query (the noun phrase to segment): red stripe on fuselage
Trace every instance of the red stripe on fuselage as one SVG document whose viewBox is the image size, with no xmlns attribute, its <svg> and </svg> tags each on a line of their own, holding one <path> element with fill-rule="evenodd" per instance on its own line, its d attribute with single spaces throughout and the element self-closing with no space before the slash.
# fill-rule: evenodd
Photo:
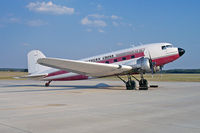
<svg viewBox="0 0 200 133">
<path fill-rule="evenodd" d="M 156 62 L 156 66 L 161 66 L 168 63 L 173 61 L 179 58 L 180 57 L 179 54 L 175 54 L 175 55 L 168 56 L 155 59 L 151 60 L 154 62 Z"/>
<path fill-rule="evenodd" d="M 142 53 L 137 53 L 129 55 L 122 56 L 109 59 L 97 62 L 100 63 L 106 63 L 104 62 L 109 61 L 109 63 L 115 63 L 114 60 L 117 59 L 117 62 L 123 61 L 125 61 L 121 59 L 124 57 L 126 58 L 126 60 L 134 59 L 130 57 L 133 56 L 136 58 L 143 57 L 144 56 L 144 52 L 140 52 Z"/>
</svg>

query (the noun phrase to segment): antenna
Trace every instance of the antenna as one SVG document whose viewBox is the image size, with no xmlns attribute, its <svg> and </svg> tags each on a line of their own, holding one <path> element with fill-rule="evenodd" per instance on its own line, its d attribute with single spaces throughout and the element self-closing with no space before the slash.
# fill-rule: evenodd
<svg viewBox="0 0 200 133">
<path fill-rule="evenodd" d="M 130 43 L 131 47 L 135 47 L 135 45 L 133 41 L 131 42 Z"/>
</svg>

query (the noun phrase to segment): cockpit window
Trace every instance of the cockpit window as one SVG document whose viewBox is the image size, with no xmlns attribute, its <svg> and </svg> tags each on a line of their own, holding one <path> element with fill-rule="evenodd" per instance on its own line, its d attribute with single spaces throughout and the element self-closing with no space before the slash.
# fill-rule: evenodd
<svg viewBox="0 0 200 133">
<path fill-rule="evenodd" d="M 166 45 L 166 48 L 172 48 L 172 45 Z"/>
<path fill-rule="evenodd" d="M 162 50 L 165 50 L 166 48 L 166 46 L 162 46 Z"/>
<path fill-rule="evenodd" d="M 168 48 L 172 48 L 174 46 L 170 45 L 165 45 L 167 46 L 162 46 L 162 50 L 164 50 Z"/>
</svg>

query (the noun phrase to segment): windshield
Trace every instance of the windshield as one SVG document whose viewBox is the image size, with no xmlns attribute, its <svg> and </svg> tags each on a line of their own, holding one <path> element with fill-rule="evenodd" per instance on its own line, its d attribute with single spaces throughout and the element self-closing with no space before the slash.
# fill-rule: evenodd
<svg viewBox="0 0 200 133">
<path fill-rule="evenodd" d="M 164 50 L 168 48 L 172 48 L 174 46 L 170 45 L 165 45 L 161 47 L 163 51 Z"/>
</svg>

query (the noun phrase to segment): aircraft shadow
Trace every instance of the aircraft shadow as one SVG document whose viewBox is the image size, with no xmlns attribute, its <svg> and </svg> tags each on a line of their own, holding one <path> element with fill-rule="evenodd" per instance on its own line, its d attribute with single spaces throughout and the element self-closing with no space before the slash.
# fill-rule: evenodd
<svg viewBox="0 0 200 133">
<path fill-rule="evenodd" d="M 4 87 L 11 87 L 9 88 L 16 87 L 37 87 L 34 89 L 30 89 L 26 88 L 26 90 L 22 90 L 10 91 L 0 91 L 0 93 L 7 93 L 24 92 L 31 92 L 48 91 L 57 91 L 61 90 L 59 91 L 68 90 L 75 90 L 92 89 L 98 89 L 115 90 L 123 90 L 125 89 L 121 86 L 111 86 L 107 84 L 103 83 L 100 83 L 96 85 L 51 85 L 48 87 L 43 86 L 45 85 L 15 85 L 1 86 Z M 119 88 L 116 88 L 117 87 Z M 41 89 L 38 89 L 39 88 Z"/>
</svg>

